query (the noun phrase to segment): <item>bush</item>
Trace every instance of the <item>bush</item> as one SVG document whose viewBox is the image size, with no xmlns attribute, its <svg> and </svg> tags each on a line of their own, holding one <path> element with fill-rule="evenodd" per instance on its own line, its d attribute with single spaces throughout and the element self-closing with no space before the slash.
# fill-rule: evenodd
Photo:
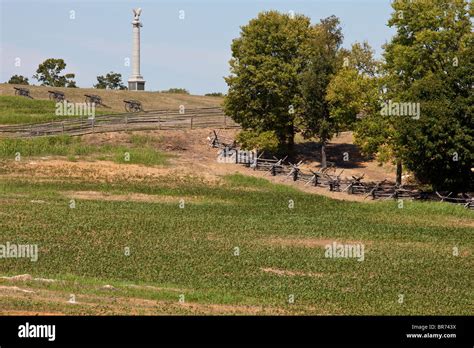
<svg viewBox="0 0 474 348">
<path fill-rule="evenodd" d="M 237 136 L 237 141 L 241 146 L 245 150 L 249 150 L 256 149 L 262 151 L 276 152 L 279 144 L 278 139 L 274 131 L 267 131 L 259 133 L 255 131 L 251 130 L 242 130 Z"/>
<path fill-rule="evenodd" d="M 28 78 L 25 77 L 21 75 L 13 75 L 7 83 L 10 84 L 16 84 L 25 85 L 29 85 Z"/>
<path fill-rule="evenodd" d="M 185 94 L 189 95 L 190 94 L 189 91 L 183 88 L 169 88 L 171 89 L 161 91 L 161 93 L 166 93 L 181 94 Z"/>
</svg>

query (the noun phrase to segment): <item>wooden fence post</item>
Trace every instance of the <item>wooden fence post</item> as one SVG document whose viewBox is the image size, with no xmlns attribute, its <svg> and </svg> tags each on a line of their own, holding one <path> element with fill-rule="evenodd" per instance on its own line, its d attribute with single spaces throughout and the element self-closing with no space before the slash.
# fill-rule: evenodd
<svg viewBox="0 0 474 348">
<path fill-rule="evenodd" d="M 193 115 L 191 115 L 191 123 L 190 124 L 192 130 L 193 128 Z"/>
</svg>

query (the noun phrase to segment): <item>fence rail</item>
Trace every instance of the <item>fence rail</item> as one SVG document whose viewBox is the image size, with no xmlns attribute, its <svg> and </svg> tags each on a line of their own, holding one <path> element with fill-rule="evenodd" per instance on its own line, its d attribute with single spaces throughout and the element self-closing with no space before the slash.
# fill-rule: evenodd
<svg viewBox="0 0 474 348">
<path fill-rule="evenodd" d="M 343 169 L 337 175 L 335 167 L 321 169 L 317 171 L 309 170 L 305 172 L 299 167 L 304 161 L 293 164 L 285 158 L 265 158 L 263 152 L 259 154 L 254 151 L 242 151 L 233 143 L 228 140 L 224 143 L 215 131 L 214 136 L 207 139 L 211 148 L 219 148 L 218 158 L 218 162 L 223 163 L 234 163 L 244 165 L 254 170 L 265 171 L 267 175 L 275 176 L 280 175 L 286 176 L 285 180 L 290 180 L 301 183 L 305 186 L 323 187 L 336 192 L 343 192 L 354 195 L 364 195 L 364 200 L 370 197 L 374 200 L 379 199 L 385 200 L 392 199 L 405 199 L 430 200 L 453 203 L 461 205 L 469 209 L 474 210 L 474 196 L 472 192 L 465 192 L 459 195 L 452 194 L 454 193 L 444 194 L 437 192 L 424 192 L 415 185 L 397 185 L 396 183 L 385 180 L 374 182 L 363 181 L 364 175 L 341 178 L 344 171 Z M 245 156 L 239 155 L 240 152 Z"/>
<path fill-rule="evenodd" d="M 90 119 L 85 116 L 81 118 L 74 118 L 37 124 L 25 125 L 14 125 L 0 126 L 0 137 L 24 137 L 47 136 L 66 134 L 75 136 L 88 134 L 131 130 L 180 129 L 211 128 L 240 128 L 230 117 L 226 116 L 221 108 L 213 108 L 203 108 L 187 109 L 181 112 L 174 110 L 154 110 L 137 113 L 138 112 L 129 113 L 105 115 L 98 116 Z"/>
</svg>

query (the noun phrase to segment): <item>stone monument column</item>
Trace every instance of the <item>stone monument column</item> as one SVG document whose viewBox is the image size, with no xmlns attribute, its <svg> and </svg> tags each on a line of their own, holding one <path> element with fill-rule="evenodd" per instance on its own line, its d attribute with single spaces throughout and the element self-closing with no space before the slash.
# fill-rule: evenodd
<svg viewBox="0 0 474 348">
<path fill-rule="evenodd" d="M 132 74 L 128 81 L 128 87 L 130 91 L 137 90 L 145 90 L 145 81 L 140 74 L 140 29 L 142 25 L 139 19 L 142 10 L 139 8 L 137 9 L 133 9 L 134 16 L 134 20 L 132 21 L 133 31 L 132 56 Z"/>
</svg>

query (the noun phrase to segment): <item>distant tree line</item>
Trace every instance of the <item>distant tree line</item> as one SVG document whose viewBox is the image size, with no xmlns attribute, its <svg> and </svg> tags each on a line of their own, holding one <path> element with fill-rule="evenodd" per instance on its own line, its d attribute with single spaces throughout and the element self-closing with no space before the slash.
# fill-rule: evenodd
<svg viewBox="0 0 474 348">
<path fill-rule="evenodd" d="M 58 59 L 50 58 L 41 63 L 33 76 L 37 80 L 39 81 L 41 86 L 64 87 L 77 87 L 74 79 L 76 74 L 70 73 L 62 75 L 62 71 L 66 69 L 66 62 L 62 59 Z M 122 74 L 111 71 L 105 75 L 101 75 L 97 76 L 97 83 L 92 87 L 99 89 L 121 90 L 125 90 L 129 89 L 122 83 Z M 13 75 L 8 81 L 7 83 L 12 84 L 29 85 L 29 79 L 22 75 Z M 171 88 L 167 90 L 159 91 L 162 93 L 184 94 L 188 95 L 190 94 L 188 90 L 184 88 Z M 207 93 L 206 96 L 217 96 L 221 97 L 224 95 L 221 92 Z"/>
<path fill-rule="evenodd" d="M 58 59 L 50 58 L 39 64 L 38 68 L 33 76 L 42 86 L 63 87 L 70 87 L 72 88 L 77 87 L 74 80 L 76 74 L 68 73 L 61 76 L 61 72 L 66 68 L 66 64 L 63 59 Z M 29 79 L 21 75 L 13 75 L 7 83 L 16 84 L 29 85 Z"/>
<path fill-rule="evenodd" d="M 41 86 L 61 87 L 68 87 L 73 88 L 77 87 L 76 82 L 74 81 L 75 75 L 74 73 L 61 74 L 66 68 L 66 62 L 62 59 L 49 58 L 39 65 L 33 77 L 35 79 L 39 82 Z M 122 83 L 122 74 L 111 72 L 103 76 L 97 76 L 98 83 L 92 87 L 100 89 L 124 90 L 128 88 Z M 27 77 L 20 75 L 13 75 L 7 83 L 14 84 L 29 85 L 29 80 Z"/>
<path fill-rule="evenodd" d="M 184 94 L 188 95 L 190 94 L 188 90 L 183 88 L 171 88 L 167 90 L 159 91 L 162 93 L 180 94 Z"/>
</svg>

